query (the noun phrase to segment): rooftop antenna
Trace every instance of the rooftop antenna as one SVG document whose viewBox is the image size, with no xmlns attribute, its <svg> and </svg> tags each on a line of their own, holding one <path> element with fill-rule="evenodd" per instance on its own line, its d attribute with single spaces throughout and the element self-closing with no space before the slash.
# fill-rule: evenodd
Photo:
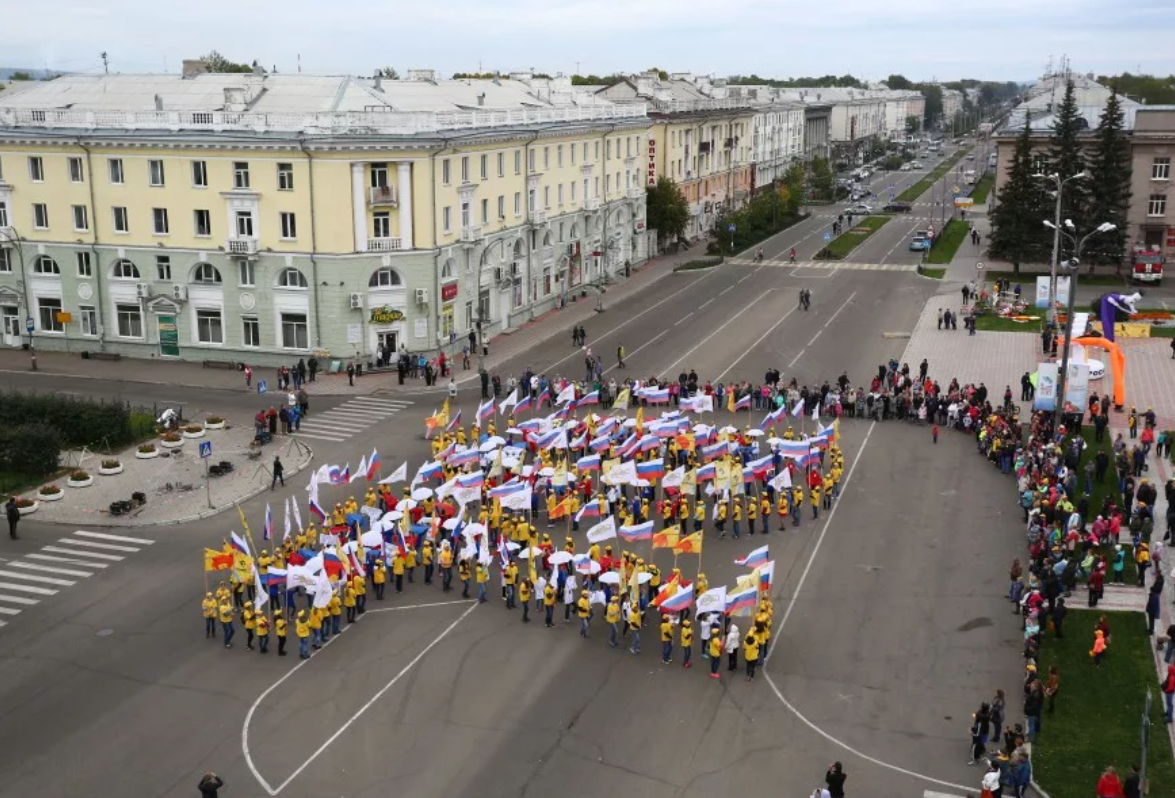
<svg viewBox="0 0 1175 798">
<path fill-rule="evenodd" d="M 302 73 L 301 58 L 300 54 L 301 53 L 297 54 L 297 69 L 298 73 Z"/>
<path fill-rule="evenodd" d="M 108 75 L 109 74 L 108 59 L 107 52 L 103 51 L 100 55 L 104 68 L 104 73 Z"/>
</svg>

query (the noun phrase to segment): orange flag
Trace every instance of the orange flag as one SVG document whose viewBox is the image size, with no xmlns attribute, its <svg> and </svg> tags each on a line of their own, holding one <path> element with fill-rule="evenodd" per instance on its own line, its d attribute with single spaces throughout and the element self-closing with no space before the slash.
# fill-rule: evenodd
<svg viewBox="0 0 1175 798">
<path fill-rule="evenodd" d="M 654 534 L 652 540 L 652 548 L 675 548 L 680 538 L 680 531 L 678 526 L 673 526 Z"/>
<path fill-rule="evenodd" d="M 675 554 L 701 554 L 703 541 L 702 534 L 700 531 L 680 539 L 673 547 Z"/>
</svg>

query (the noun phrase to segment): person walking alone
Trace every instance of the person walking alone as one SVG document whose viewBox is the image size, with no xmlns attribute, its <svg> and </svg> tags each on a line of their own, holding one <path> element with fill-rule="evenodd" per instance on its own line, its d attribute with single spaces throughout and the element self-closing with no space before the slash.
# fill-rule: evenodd
<svg viewBox="0 0 1175 798">
<path fill-rule="evenodd" d="M 825 779 L 829 794 L 831 798 L 844 798 L 844 786 L 847 776 L 843 771 L 843 767 L 841 762 L 838 761 L 833 763 L 826 774 Z"/>
<path fill-rule="evenodd" d="M 5 506 L 7 523 L 8 522 L 10 538 L 14 540 L 20 539 L 17 533 L 17 526 L 21 518 L 19 507 L 17 506 L 15 497 L 10 497 Z"/>
<path fill-rule="evenodd" d="M 279 481 L 284 489 L 284 467 L 280 460 L 280 456 L 275 455 L 272 468 L 271 491 L 275 490 L 276 485 Z"/>
<path fill-rule="evenodd" d="M 617 346 L 617 367 L 622 369 L 626 367 L 624 360 L 625 354 L 625 349 L 622 344 Z"/>
</svg>

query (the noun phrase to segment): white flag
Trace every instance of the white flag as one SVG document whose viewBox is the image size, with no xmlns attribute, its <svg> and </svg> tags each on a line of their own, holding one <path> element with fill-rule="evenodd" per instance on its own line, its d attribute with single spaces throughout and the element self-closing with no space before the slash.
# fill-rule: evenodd
<svg viewBox="0 0 1175 798">
<path fill-rule="evenodd" d="M 438 499 L 443 499 L 454 491 L 457 486 L 457 478 L 455 477 L 443 484 L 436 489 L 436 495 Z"/>
<path fill-rule="evenodd" d="M 696 611 L 698 616 L 711 612 L 724 613 L 726 605 L 726 586 L 720 586 L 708 590 L 696 599 Z"/>
<path fill-rule="evenodd" d="M 526 511 L 531 508 L 532 498 L 532 490 L 529 486 L 523 490 L 515 491 L 501 498 L 501 506 L 508 509 L 522 511 Z"/>
<path fill-rule="evenodd" d="M 287 569 L 287 585 L 288 589 L 292 590 L 300 587 L 309 589 L 313 589 L 316 582 L 315 574 L 308 565 L 290 565 Z"/>
<path fill-rule="evenodd" d="M 347 484 L 349 484 L 366 478 L 367 468 L 367 462 L 366 455 L 362 455 L 359 466 L 351 476 Z"/>
<path fill-rule="evenodd" d="M 802 415 L 803 409 L 803 402 L 798 400 L 797 401 L 791 413 L 792 416 L 797 418 Z"/>
<path fill-rule="evenodd" d="M 617 529 L 614 517 L 610 515 L 607 519 L 593 526 L 587 533 L 587 538 L 590 543 L 598 543 L 617 537 Z"/>
<path fill-rule="evenodd" d="M 556 399 L 556 404 L 561 404 L 569 402 L 575 398 L 575 388 L 573 384 L 570 383 L 560 391 Z"/>
<path fill-rule="evenodd" d="M 481 498 L 481 488 L 475 487 L 456 487 L 452 492 L 453 497 L 458 501 L 459 505 L 463 508 L 471 502 L 477 501 L 480 502 Z"/>
<path fill-rule="evenodd" d="M 519 400 L 518 393 L 518 388 L 516 387 L 507 398 L 500 403 L 499 408 L 500 412 L 505 413 L 507 408 L 512 408 L 516 406 Z"/>
<path fill-rule="evenodd" d="M 295 499 L 291 499 L 291 505 L 295 527 L 299 531 L 304 529 L 300 515 L 300 511 L 298 507 L 298 503 Z M 317 491 L 315 491 L 314 499 L 317 501 Z"/>
<path fill-rule="evenodd" d="M 291 518 L 290 499 L 288 496 L 285 500 L 284 526 L 283 539 L 282 537 L 283 542 L 290 537 L 292 523 Z"/>
<path fill-rule="evenodd" d="M 631 484 L 637 480 L 636 466 L 634 461 L 628 461 L 612 467 L 607 476 L 607 482 L 612 485 Z"/>
<path fill-rule="evenodd" d="M 666 475 L 662 480 L 662 488 L 676 487 L 680 487 L 684 479 L 685 473 L 685 467 L 681 466 Z"/>
<path fill-rule="evenodd" d="M 780 473 L 770 481 L 771 487 L 777 490 L 792 487 L 792 483 L 789 469 L 785 466 L 781 468 Z"/>
<path fill-rule="evenodd" d="M 256 594 L 254 600 L 255 610 L 260 612 L 265 605 L 269 600 L 269 594 L 267 586 L 262 582 L 259 571 L 255 564 L 253 570 Z"/>
<path fill-rule="evenodd" d="M 603 591 L 593 591 L 590 595 L 589 601 L 591 605 L 599 604 L 602 605 L 607 605 L 607 600 Z"/>
<path fill-rule="evenodd" d="M 407 476 L 407 463 L 405 460 L 389 477 L 380 480 L 378 484 L 393 484 L 393 483 L 406 480 Z"/>
<path fill-rule="evenodd" d="M 811 418 L 819 424 L 819 413 L 820 405 L 818 400 L 814 405 Z"/>
<path fill-rule="evenodd" d="M 333 587 L 325 571 L 318 574 L 314 586 L 306 592 L 313 593 L 313 607 L 320 609 L 328 608 L 333 594 Z"/>
</svg>

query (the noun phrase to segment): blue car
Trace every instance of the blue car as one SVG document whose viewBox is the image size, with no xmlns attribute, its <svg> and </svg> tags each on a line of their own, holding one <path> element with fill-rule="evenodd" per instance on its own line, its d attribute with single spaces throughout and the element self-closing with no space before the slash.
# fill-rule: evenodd
<svg viewBox="0 0 1175 798">
<path fill-rule="evenodd" d="M 932 244 L 932 239 L 924 233 L 920 232 L 913 236 L 908 247 L 910 251 L 925 251 L 930 249 Z"/>
</svg>

